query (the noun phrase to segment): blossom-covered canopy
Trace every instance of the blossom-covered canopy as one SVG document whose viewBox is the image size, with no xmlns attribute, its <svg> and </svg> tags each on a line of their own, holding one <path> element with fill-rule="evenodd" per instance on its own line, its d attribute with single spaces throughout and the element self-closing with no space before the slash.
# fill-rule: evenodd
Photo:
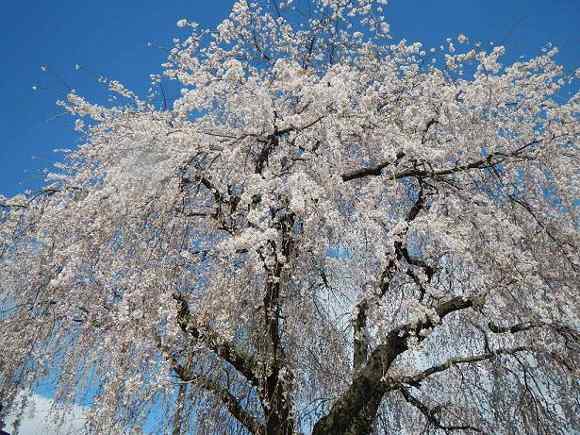
<svg viewBox="0 0 580 435">
<path fill-rule="evenodd" d="M 179 83 L 180 97 L 157 108 L 114 81 L 106 82 L 118 101 L 114 106 L 94 105 L 72 91 L 61 104 L 77 118 L 76 127 L 85 144 L 70 152 L 39 193 L 0 199 L 0 393 L 16 408 L 45 376 L 55 380 L 58 403 L 89 403 L 87 431 L 95 433 L 164 433 L 343 434 L 444 432 L 525 433 L 566 434 L 578 429 L 579 274 L 578 237 L 578 93 L 572 93 L 574 76 L 553 61 L 558 49 L 549 47 L 537 57 L 504 66 L 504 47 L 486 50 L 462 34 L 437 49 L 390 39 L 383 0 L 237 1 L 228 18 L 212 31 L 184 19 L 177 24 L 189 34 L 172 48 L 163 74 Z"/>
</svg>

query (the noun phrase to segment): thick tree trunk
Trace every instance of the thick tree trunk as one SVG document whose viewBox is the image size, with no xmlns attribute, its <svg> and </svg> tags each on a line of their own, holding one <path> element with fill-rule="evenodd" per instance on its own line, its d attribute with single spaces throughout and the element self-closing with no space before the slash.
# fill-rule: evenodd
<svg viewBox="0 0 580 435">
<path fill-rule="evenodd" d="M 379 407 L 384 394 L 385 390 L 380 384 L 370 379 L 361 376 L 355 380 L 349 389 L 335 404 L 329 414 L 318 421 L 313 429 L 312 435 L 364 435 L 370 433 Z"/>
<path fill-rule="evenodd" d="M 277 414 L 272 415 L 266 422 L 266 435 L 292 435 L 293 433 L 294 426 L 287 413 L 281 415 Z"/>
<path fill-rule="evenodd" d="M 335 403 L 328 414 L 317 422 L 313 429 L 312 435 L 365 435 L 371 432 L 382 398 L 387 390 L 387 386 L 382 378 L 398 355 L 406 349 L 406 338 L 404 333 L 400 337 L 399 330 L 395 330 L 389 335 L 386 343 L 377 347 L 370 356 L 367 363 L 355 376 L 350 386 L 340 398 Z"/>
</svg>

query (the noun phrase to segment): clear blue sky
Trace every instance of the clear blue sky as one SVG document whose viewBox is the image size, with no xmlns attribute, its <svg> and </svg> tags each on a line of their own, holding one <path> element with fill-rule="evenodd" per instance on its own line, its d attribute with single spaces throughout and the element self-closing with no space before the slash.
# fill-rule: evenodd
<svg viewBox="0 0 580 435">
<path fill-rule="evenodd" d="M 0 111 L 0 194 L 11 195 L 27 189 L 36 189 L 42 185 L 42 169 L 49 167 L 59 157 L 52 149 L 73 147 L 79 142 L 73 131 L 71 117 L 63 116 L 54 103 L 67 92 L 63 80 L 83 95 L 91 96 L 100 94 L 93 77 L 98 74 L 119 80 L 142 95 L 147 91 L 149 74 L 158 73 L 166 55 L 160 46 L 170 47 L 172 38 L 182 33 L 174 24 L 183 16 L 206 25 L 215 24 L 227 14 L 233 0 L 106 0 L 92 1 L 70 0 L 4 0 L 0 14 L 0 50 L 4 59 L 0 74 L 0 92 L 3 102 Z M 386 12 L 395 39 L 419 40 L 429 47 L 438 45 L 446 38 L 463 32 L 475 40 L 506 44 L 511 59 L 536 54 L 548 40 L 561 48 L 558 60 L 569 69 L 577 68 L 580 57 L 580 0 L 392 0 Z M 41 64 L 48 64 L 49 72 L 44 74 L 40 69 Z M 79 63 L 84 69 L 78 72 L 73 67 Z M 32 91 L 33 84 L 40 87 L 39 91 Z M 155 47 L 146 47 L 149 40 Z"/>
</svg>

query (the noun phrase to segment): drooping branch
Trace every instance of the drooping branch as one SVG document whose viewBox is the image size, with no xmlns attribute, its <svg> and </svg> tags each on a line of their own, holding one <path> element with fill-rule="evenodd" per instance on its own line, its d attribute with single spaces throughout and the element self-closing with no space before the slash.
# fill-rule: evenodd
<svg viewBox="0 0 580 435">
<path fill-rule="evenodd" d="M 471 364 L 494 359 L 500 355 L 513 355 L 524 352 L 533 352 L 538 353 L 542 352 L 541 350 L 526 346 L 520 346 L 522 347 L 498 349 L 480 354 L 463 357 L 454 357 L 449 359 L 443 363 L 432 367 L 415 375 L 407 377 L 403 377 L 395 381 L 395 384 L 406 384 L 418 387 L 421 383 L 432 375 L 446 371 L 455 366 L 465 364 Z"/>
<path fill-rule="evenodd" d="M 499 326 L 493 322 L 488 322 L 488 327 L 493 333 L 498 334 L 512 333 L 513 334 L 526 331 L 537 328 L 547 328 L 565 340 L 566 347 L 576 352 L 580 352 L 580 332 L 572 327 L 556 322 L 532 321 L 528 321 L 504 327 Z M 570 365 L 565 361 L 561 361 L 566 366 Z"/>
<path fill-rule="evenodd" d="M 65 186 L 62 188 L 50 187 L 44 188 L 32 194 L 24 200 L 14 201 L 15 200 L 4 201 L 0 201 L 0 208 L 8 210 L 24 209 L 28 209 L 33 202 L 34 201 L 39 198 L 46 197 L 50 197 L 58 193 L 63 193 L 69 191 L 78 193 L 82 191 L 82 188 L 75 186 Z"/>
<path fill-rule="evenodd" d="M 178 323 L 181 329 L 184 333 L 201 342 L 216 355 L 234 367 L 252 386 L 259 387 L 259 381 L 253 370 L 255 363 L 250 355 L 244 353 L 239 350 L 231 343 L 224 342 L 216 336 L 216 334 L 208 330 L 198 328 L 194 323 L 187 302 L 183 296 L 179 294 L 174 294 L 174 299 L 179 303 L 179 310 L 177 318 Z"/>
<path fill-rule="evenodd" d="M 507 327 L 502 327 L 493 322 L 489 322 L 488 325 L 489 329 L 494 333 L 498 334 L 511 333 L 515 333 L 529 330 L 534 328 L 547 327 L 551 326 L 545 322 L 539 321 L 530 321 L 512 325 Z"/>
<path fill-rule="evenodd" d="M 23 203 L 7 202 L 0 202 L 0 208 L 9 210 L 12 209 L 24 209 L 28 208 L 28 205 Z"/>
<path fill-rule="evenodd" d="M 257 418 L 247 412 L 236 397 L 226 388 L 206 376 L 200 375 L 192 375 L 183 368 L 178 366 L 173 369 L 182 382 L 193 383 L 214 394 L 226 407 L 232 416 L 254 435 L 264 435 L 266 432 L 264 425 L 261 424 Z"/>
<path fill-rule="evenodd" d="M 207 378 L 196 379 L 197 383 L 215 394 L 226 406 L 229 412 L 253 434 L 258 435 L 264 435 L 266 432 L 265 428 L 256 418 L 245 411 L 243 407 L 239 402 L 239 400 L 226 389 Z"/>
<path fill-rule="evenodd" d="M 514 151 L 509 153 L 499 152 L 490 153 L 487 157 L 476 160 L 449 168 L 434 170 L 430 170 L 415 168 L 411 168 L 395 173 L 388 178 L 395 180 L 409 177 L 424 178 L 432 178 L 464 172 L 474 169 L 483 169 L 493 167 L 498 164 L 505 162 L 507 159 L 520 157 L 523 151 L 536 145 L 542 141 L 537 139 L 520 147 Z M 399 158 L 395 162 L 389 161 L 385 161 L 373 167 L 365 168 L 360 169 L 342 174 L 341 178 L 345 182 L 371 176 L 378 176 L 382 175 L 382 170 L 391 165 L 398 162 Z"/>
<path fill-rule="evenodd" d="M 359 169 L 349 172 L 342 174 L 341 179 L 342 177 L 343 182 L 347 182 L 353 180 L 363 178 L 369 176 L 380 176 L 383 170 L 389 166 L 397 164 L 406 154 L 402 152 L 398 152 L 396 156 L 396 160 L 392 161 L 391 160 L 382 162 L 374 166 L 366 168 Z"/>
<path fill-rule="evenodd" d="M 407 402 L 419 410 L 425 417 L 430 424 L 439 429 L 446 431 L 457 431 L 461 430 L 463 431 L 470 430 L 476 432 L 480 432 L 479 429 L 469 425 L 446 425 L 442 424 L 440 419 L 438 416 L 439 408 L 430 408 L 410 393 L 409 389 L 401 388 L 400 391 Z"/>
<path fill-rule="evenodd" d="M 215 395 L 226 407 L 232 416 L 247 428 L 254 435 L 265 435 L 265 428 L 255 417 L 245 411 L 243 407 L 235 396 L 230 393 L 228 389 L 220 385 L 213 380 L 203 375 L 195 375 L 191 372 L 191 368 L 183 366 L 171 352 L 169 348 L 163 344 L 161 339 L 154 331 L 153 333 L 157 346 L 173 371 L 182 383 L 190 383 L 198 386 Z M 191 363 L 191 359 L 188 364 Z"/>
</svg>

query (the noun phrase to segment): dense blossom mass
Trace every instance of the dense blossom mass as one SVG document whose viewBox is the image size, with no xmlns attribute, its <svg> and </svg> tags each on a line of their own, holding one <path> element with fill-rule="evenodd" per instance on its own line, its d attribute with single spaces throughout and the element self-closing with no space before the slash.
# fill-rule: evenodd
<svg viewBox="0 0 580 435">
<path fill-rule="evenodd" d="M 7 403 L 2 413 L 18 413 L 40 382 L 54 382 L 56 403 L 88 405 L 86 432 L 102 434 L 141 433 L 337 434 L 444 433 L 566 434 L 579 430 L 579 324 L 578 114 L 580 95 L 572 91 L 579 72 L 567 72 L 554 61 L 558 49 L 549 46 L 535 58 L 504 65 L 504 47 L 484 46 L 461 34 L 434 48 L 390 39 L 385 0 L 236 1 L 228 17 L 212 31 L 182 18 L 176 25 L 188 35 L 176 43 L 152 88 L 171 78 L 181 91 L 175 102 L 144 100 L 116 81 L 105 81 L 117 104 L 95 105 L 73 91 L 60 104 L 73 115 L 84 145 L 68 152 L 41 191 L 0 200 L 0 398 Z"/>
</svg>

